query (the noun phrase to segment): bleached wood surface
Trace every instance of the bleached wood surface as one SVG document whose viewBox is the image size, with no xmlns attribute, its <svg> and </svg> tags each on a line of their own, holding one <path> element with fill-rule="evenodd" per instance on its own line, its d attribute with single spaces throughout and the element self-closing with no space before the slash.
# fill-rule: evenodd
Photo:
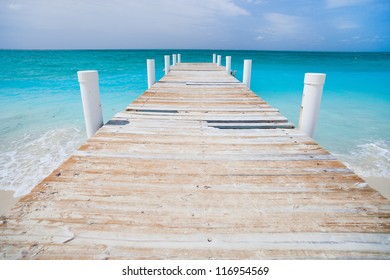
<svg viewBox="0 0 390 280">
<path fill-rule="evenodd" d="M 8 259 L 245 259 L 390 258 L 390 203 L 317 143 L 296 129 L 278 112 L 215 64 L 179 64 L 172 67 L 172 71 L 110 121 L 28 195 L 21 199 L 11 212 L 2 219 L 0 227 L 0 258 Z"/>
</svg>

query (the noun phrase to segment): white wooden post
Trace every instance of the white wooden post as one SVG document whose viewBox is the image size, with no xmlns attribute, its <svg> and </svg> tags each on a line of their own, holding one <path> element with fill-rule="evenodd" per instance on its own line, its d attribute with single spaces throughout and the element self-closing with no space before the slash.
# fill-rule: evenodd
<svg viewBox="0 0 390 280">
<path fill-rule="evenodd" d="M 148 85 L 148 89 L 150 89 L 155 82 L 155 60 L 153 59 L 147 59 L 147 75 Z"/>
<path fill-rule="evenodd" d="M 173 54 L 172 57 L 172 66 L 175 66 L 176 64 L 176 54 Z"/>
<path fill-rule="evenodd" d="M 226 73 L 230 74 L 231 72 L 231 56 L 226 56 Z"/>
<path fill-rule="evenodd" d="M 323 89 L 325 82 L 326 74 L 318 73 L 305 73 L 303 94 L 300 112 L 299 129 L 306 133 L 309 137 L 313 138 L 315 133 L 319 112 Z"/>
<path fill-rule="evenodd" d="M 217 66 L 221 66 L 221 55 L 218 55 L 217 58 Z"/>
<path fill-rule="evenodd" d="M 215 65 L 216 61 L 216 54 L 213 54 L 213 62 Z"/>
<path fill-rule="evenodd" d="M 250 88 L 251 78 L 251 72 L 252 64 L 252 60 L 244 60 L 243 80 L 243 83 L 249 88 Z"/>
<path fill-rule="evenodd" d="M 168 55 L 166 55 L 164 56 L 165 60 L 165 74 L 169 74 L 168 73 L 170 70 L 170 56 Z"/>
<path fill-rule="evenodd" d="M 181 63 L 181 54 L 177 54 L 177 62 L 180 63 Z"/>
<path fill-rule="evenodd" d="M 99 128 L 103 126 L 103 118 L 102 111 L 98 78 L 98 72 L 94 70 L 89 71 L 78 71 L 77 73 L 80 86 L 81 95 L 86 128 L 88 138 L 92 137 L 96 132 Z"/>
</svg>

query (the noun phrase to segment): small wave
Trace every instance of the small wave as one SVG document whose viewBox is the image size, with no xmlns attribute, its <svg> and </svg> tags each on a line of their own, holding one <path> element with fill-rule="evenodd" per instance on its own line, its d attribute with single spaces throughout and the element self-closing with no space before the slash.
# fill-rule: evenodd
<svg viewBox="0 0 390 280">
<path fill-rule="evenodd" d="M 29 193 L 39 182 L 47 176 L 58 166 L 85 140 L 85 136 L 76 128 L 62 128 L 48 131 L 40 135 L 32 134 L 25 134 L 21 137 L 6 144 L 8 146 L 2 148 L 3 150 L 0 155 L 0 189 L 5 190 L 11 190 L 15 192 L 15 196 L 19 197 Z"/>
<path fill-rule="evenodd" d="M 357 145 L 355 149 L 346 154 L 337 154 L 336 156 L 346 164 L 350 168 L 360 176 L 365 177 L 377 177 L 390 178 L 390 142 L 383 140 L 379 140 L 358 145 Z"/>
</svg>

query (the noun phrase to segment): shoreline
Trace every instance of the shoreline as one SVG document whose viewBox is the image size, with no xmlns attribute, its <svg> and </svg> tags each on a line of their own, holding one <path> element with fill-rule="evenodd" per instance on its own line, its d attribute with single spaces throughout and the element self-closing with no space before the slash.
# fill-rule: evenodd
<svg viewBox="0 0 390 280">
<path fill-rule="evenodd" d="M 364 178 L 363 178 L 369 185 L 371 187 L 380 193 L 387 199 L 390 200 L 390 178 L 372 177 L 366 177 Z M 15 192 L 11 191 L 0 190 L 0 216 L 6 215 L 10 210 L 14 207 L 21 197 L 14 197 L 14 193 Z"/>
</svg>

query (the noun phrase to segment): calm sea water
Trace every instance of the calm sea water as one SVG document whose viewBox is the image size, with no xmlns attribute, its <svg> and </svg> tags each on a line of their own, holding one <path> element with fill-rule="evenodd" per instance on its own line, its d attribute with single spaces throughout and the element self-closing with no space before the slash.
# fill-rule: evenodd
<svg viewBox="0 0 390 280">
<path fill-rule="evenodd" d="M 156 58 L 156 79 L 163 77 L 163 58 L 164 54 L 181 53 L 183 62 L 211 62 L 213 50 L 113 50 L 85 51 L 28 51 L 0 50 L 0 189 L 16 191 L 17 196 L 26 194 L 86 140 L 81 101 L 76 72 L 80 70 L 98 70 L 99 74 L 104 120 L 108 121 L 115 113 L 121 111 L 130 103 L 145 91 L 147 85 L 146 74 L 146 58 Z M 242 79 L 243 59 L 253 59 L 252 81 L 251 89 L 273 106 L 277 108 L 294 123 L 298 123 L 299 111 L 302 95 L 304 72 L 321 72 L 327 75 L 316 138 L 321 145 L 335 154 L 361 176 L 369 176 L 390 178 L 390 53 L 322 53 L 300 52 L 224 51 L 217 51 L 218 55 L 232 55 L 232 68 L 237 70 L 237 78 Z"/>
</svg>

